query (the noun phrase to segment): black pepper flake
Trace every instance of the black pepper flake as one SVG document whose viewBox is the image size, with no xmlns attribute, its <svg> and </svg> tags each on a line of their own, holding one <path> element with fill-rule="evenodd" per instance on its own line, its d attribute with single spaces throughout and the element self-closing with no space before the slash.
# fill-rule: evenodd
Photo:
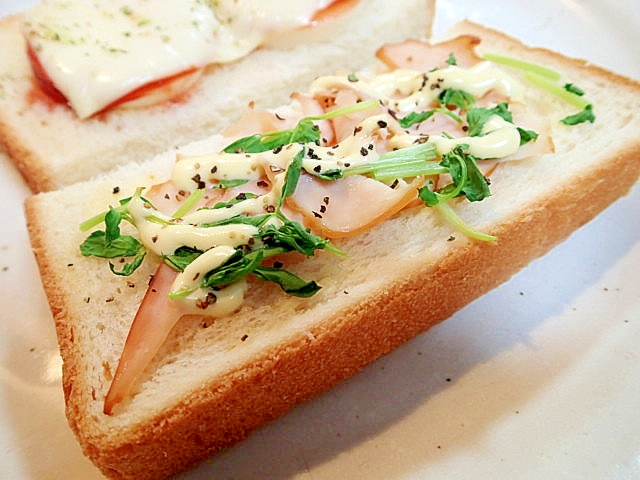
<svg viewBox="0 0 640 480">
<path fill-rule="evenodd" d="M 268 187 L 268 183 L 264 180 L 259 180 L 257 183 L 258 186 L 261 187 L 266 188 Z"/>
<path fill-rule="evenodd" d="M 277 210 L 276 209 L 274 205 L 267 205 L 265 208 L 265 209 L 267 212 L 268 213 L 273 213 Z"/>
<path fill-rule="evenodd" d="M 313 169 L 314 172 L 319 173 L 321 172 L 321 165 L 316 165 Z"/>
<path fill-rule="evenodd" d="M 312 215 L 313 213 L 314 217 L 319 218 L 323 218 L 321 214 L 315 211 L 312 211 Z"/>
<path fill-rule="evenodd" d="M 73 263 L 69 263 L 68 262 L 67 267 L 72 267 L 75 265 Z"/>
<path fill-rule="evenodd" d="M 113 194 L 116 194 L 120 192 L 120 188 L 119 186 L 115 186 L 112 191 Z"/>
<path fill-rule="evenodd" d="M 307 151 L 307 157 L 311 159 L 318 160 L 321 158 L 315 153 L 314 149 L 310 148 L 308 148 Z"/>
<path fill-rule="evenodd" d="M 214 165 L 211 169 L 210 172 L 211 174 L 215 174 L 217 172 L 218 168 L 218 167 Z"/>
<path fill-rule="evenodd" d="M 278 113 L 275 114 L 275 115 L 277 119 L 283 121 L 281 120 L 285 120 L 285 118 Z"/>
<path fill-rule="evenodd" d="M 247 334 L 244 334 L 241 338 L 240 340 L 243 342 L 247 340 L 248 336 Z"/>
<path fill-rule="evenodd" d="M 282 150 L 283 146 L 281 145 L 273 149 L 273 153 L 276 154 L 280 153 Z"/>
<path fill-rule="evenodd" d="M 324 205 L 320 205 L 320 213 L 326 213 L 327 207 Z"/>
<path fill-rule="evenodd" d="M 367 148 L 363 147 L 360 150 L 360 154 L 363 156 L 367 156 L 369 152 Z"/>
<path fill-rule="evenodd" d="M 362 128 L 362 126 L 356 126 L 354 129 L 353 134 L 354 136 L 361 131 L 362 131 L 363 126 Z"/>
<path fill-rule="evenodd" d="M 202 179 L 200 174 L 196 174 L 190 179 L 192 180 L 197 184 L 197 188 L 200 189 L 204 189 L 205 187 L 205 183 Z"/>
<path fill-rule="evenodd" d="M 391 189 L 395 189 L 398 186 L 399 180 L 397 179 L 396 178 L 390 186 Z"/>
<path fill-rule="evenodd" d="M 466 132 L 470 129 L 469 128 L 467 125 L 463 125 L 465 126 L 462 126 L 462 130 L 465 132 Z"/>
<path fill-rule="evenodd" d="M 206 296 L 196 301 L 196 307 L 204 310 L 205 309 L 209 306 L 215 303 L 216 303 L 217 299 L 216 295 L 212 292 L 208 292 Z"/>
<path fill-rule="evenodd" d="M 105 301 L 107 303 L 113 302 L 115 300 L 113 296 L 106 298 Z"/>
<path fill-rule="evenodd" d="M 273 268 L 275 268 L 279 269 L 284 267 L 284 263 L 280 261 L 274 261 L 273 266 Z"/>
<path fill-rule="evenodd" d="M 153 243 L 156 243 L 158 239 L 158 238 L 157 234 L 155 237 L 154 235 L 151 239 Z"/>
<path fill-rule="evenodd" d="M 387 126 L 387 122 L 383 121 L 384 120 L 379 120 L 377 123 L 380 128 L 386 128 Z"/>
<path fill-rule="evenodd" d="M 455 240 L 457 238 L 453 235 L 450 235 L 447 240 L 448 241 L 450 242 Z"/>
<path fill-rule="evenodd" d="M 323 203 L 326 205 L 328 205 L 330 200 L 330 197 L 326 196 L 323 199 Z"/>
<path fill-rule="evenodd" d="M 350 162 L 345 162 L 344 167 L 345 167 L 347 168 L 351 166 Z"/>
<path fill-rule="evenodd" d="M 167 192 L 164 196 L 164 198 L 168 200 L 170 199 L 170 196 Z"/>
</svg>

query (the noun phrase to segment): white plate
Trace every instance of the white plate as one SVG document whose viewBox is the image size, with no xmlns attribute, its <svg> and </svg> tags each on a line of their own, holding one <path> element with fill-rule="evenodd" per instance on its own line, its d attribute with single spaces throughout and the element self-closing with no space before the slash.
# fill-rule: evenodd
<svg viewBox="0 0 640 480">
<path fill-rule="evenodd" d="M 636 189 L 564 243 L 505 284 L 338 387 L 263 428 L 240 445 L 178 477 L 183 480 L 210 479 L 479 479 L 631 479 L 640 476 L 640 190 Z M 0 242 L 1 327 L 0 348 L 0 477 L 14 480 L 93 479 L 103 478 L 81 453 L 64 419 L 59 360 L 53 326 L 29 247 L 20 204 L 29 191 L 5 158 L 0 160 L 0 195 L 2 200 Z M 443 0 L 439 3 L 435 34 L 441 34 L 452 22 L 465 16 L 516 35 L 531 44 L 547 46 L 583 58 L 640 79 L 640 4 L 635 0 L 616 1 L 574 0 L 525 2 L 509 0 L 479 1 Z M 24 8 L 28 1 L 0 1 L 0 16 Z"/>
</svg>

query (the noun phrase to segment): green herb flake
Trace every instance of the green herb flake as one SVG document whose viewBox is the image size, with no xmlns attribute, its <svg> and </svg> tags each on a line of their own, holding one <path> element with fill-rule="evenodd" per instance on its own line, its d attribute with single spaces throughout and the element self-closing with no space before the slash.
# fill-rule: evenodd
<svg viewBox="0 0 640 480">
<path fill-rule="evenodd" d="M 580 96 L 584 96 L 585 92 L 581 89 L 575 85 L 571 83 L 567 83 L 564 85 L 564 89 L 576 95 Z"/>
</svg>

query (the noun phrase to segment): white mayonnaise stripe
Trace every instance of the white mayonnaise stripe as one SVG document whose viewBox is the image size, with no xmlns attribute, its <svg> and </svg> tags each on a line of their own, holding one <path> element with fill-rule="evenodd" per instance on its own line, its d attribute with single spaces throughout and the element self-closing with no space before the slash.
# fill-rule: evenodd
<svg viewBox="0 0 640 480">
<path fill-rule="evenodd" d="M 138 197 L 134 197 L 128 204 L 128 209 L 139 232 L 141 242 L 150 250 L 160 256 L 173 254 L 179 247 L 186 246 L 203 251 L 221 245 L 236 247 L 249 243 L 253 236 L 258 233 L 258 228 L 251 225 L 238 224 L 209 227 L 203 227 L 179 222 L 171 223 L 172 219 L 163 215 Z"/>
</svg>

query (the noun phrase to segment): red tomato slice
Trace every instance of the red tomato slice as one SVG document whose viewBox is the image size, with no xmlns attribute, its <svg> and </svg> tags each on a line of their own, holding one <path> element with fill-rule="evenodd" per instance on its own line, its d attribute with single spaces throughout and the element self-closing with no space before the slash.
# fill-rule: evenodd
<svg viewBox="0 0 640 480">
<path fill-rule="evenodd" d="M 27 53 L 35 77 L 38 85 L 48 97 L 56 103 L 66 104 L 68 99 L 58 90 L 45 70 L 31 45 L 28 45 Z"/>
<path fill-rule="evenodd" d="M 107 113 L 121 107 L 143 107 L 155 105 L 178 98 L 190 89 L 198 79 L 202 69 L 193 67 L 179 73 L 150 82 L 135 89 L 110 104 L 95 115 Z M 36 52 L 30 44 L 27 48 L 28 57 L 38 86 L 49 99 L 58 104 L 67 104 L 68 100 L 65 96 L 56 86 L 40 61 Z"/>
</svg>

